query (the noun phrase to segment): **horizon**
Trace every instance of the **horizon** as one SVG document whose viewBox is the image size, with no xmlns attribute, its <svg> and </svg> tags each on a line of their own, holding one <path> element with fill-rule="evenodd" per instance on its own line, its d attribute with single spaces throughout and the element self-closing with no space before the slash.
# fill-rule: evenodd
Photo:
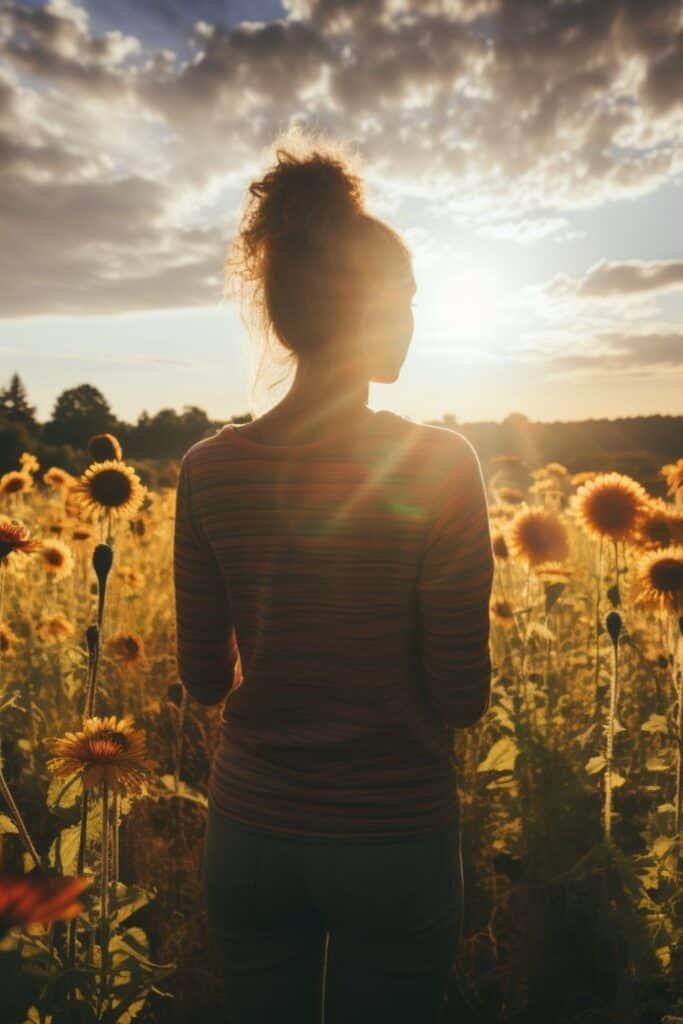
<svg viewBox="0 0 683 1024">
<path fill-rule="evenodd" d="M 554 426 L 592 422 L 613 422 L 623 420 L 629 420 L 659 418 L 664 419 L 683 419 L 683 413 L 636 413 L 614 416 L 594 416 L 577 419 L 537 419 L 529 416 L 521 409 L 514 409 L 499 419 L 464 419 L 451 409 L 418 421 L 444 421 L 452 419 L 455 430 L 459 426 L 503 425 L 506 420 L 511 417 L 521 416 L 532 425 L 536 424 Z M 141 415 L 146 414 L 152 419 L 163 411 L 171 410 L 179 416 L 183 415 L 183 408 L 162 405 L 153 410 L 147 407 L 142 407 L 132 419 L 121 416 L 113 406 L 105 392 L 102 393 L 117 420 L 129 426 L 136 426 Z M 37 404 L 33 400 L 29 389 L 23 376 L 17 369 L 10 373 L 5 383 L 0 382 L 0 391 L 9 386 L 12 376 L 16 373 L 26 387 L 28 402 L 36 408 L 36 421 L 40 427 L 51 420 L 52 409 L 42 416 Z M 238 409 L 224 416 L 214 416 L 201 406 L 187 402 L 188 407 L 195 407 L 206 413 L 208 419 L 213 422 L 229 422 L 237 418 L 250 415 L 249 409 Z M 92 382 L 81 380 L 73 383 L 70 387 L 77 387 L 87 384 L 93 386 Z M 411 419 L 419 419 L 406 413 Z M 55 392 L 54 401 L 59 396 Z"/>
<path fill-rule="evenodd" d="M 502 0 L 356 3 L 324 0 L 162 1 L 151 10 L 127 0 L 22 0 L 0 14 L 3 171 L 0 213 L 5 228 L 3 300 L 0 304 L 0 379 L 19 372 L 44 422 L 58 392 L 74 385 L 73 371 L 103 391 L 118 417 L 132 423 L 144 408 L 203 407 L 212 420 L 225 417 L 224 408 L 248 408 L 254 348 L 234 306 L 221 298 L 223 260 L 248 184 L 267 167 L 265 150 L 279 131 L 296 122 L 349 141 L 361 157 L 369 210 L 396 228 L 412 250 L 417 284 L 414 339 L 395 383 L 370 385 L 368 404 L 421 420 L 441 418 L 449 408 L 460 422 L 500 422 L 513 411 L 546 423 L 682 414 L 683 256 L 676 224 L 683 202 L 683 93 L 677 85 L 675 38 L 683 19 L 674 0 L 659 0 L 647 6 L 519 3 L 513 19 Z"/>
</svg>

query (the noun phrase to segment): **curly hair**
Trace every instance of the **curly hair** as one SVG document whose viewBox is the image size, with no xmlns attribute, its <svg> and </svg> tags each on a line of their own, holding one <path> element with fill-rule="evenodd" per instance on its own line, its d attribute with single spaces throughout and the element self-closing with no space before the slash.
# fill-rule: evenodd
<svg viewBox="0 0 683 1024">
<path fill-rule="evenodd" d="M 243 318 L 268 345 L 274 335 L 290 358 L 316 354 L 341 337 L 350 336 L 359 327 L 367 299 L 386 281 L 411 275 L 411 254 L 396 230 L 366 211 L 363 182 L 356 169 L 357 157 L 352 157 L 340 141 L 294 126 L 278 136 L 273 145 L 275 161 L 261 178 L 249 184 L 238 230 L 231 242 L 225 261 L 225 296 L 238 298 Z"/>
</svg>

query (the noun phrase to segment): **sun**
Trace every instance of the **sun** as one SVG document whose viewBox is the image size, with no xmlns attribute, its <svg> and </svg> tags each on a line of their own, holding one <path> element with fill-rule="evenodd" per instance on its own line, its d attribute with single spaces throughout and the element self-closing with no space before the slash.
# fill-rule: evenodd
<svg viewBox="0 0 683 1024">
<path fill-rule="evenodd" d="M 469 351 L 480 357 L 495 346 L 503 322 L 505 285 L 502 272 L 495 267 L 458 265 L 448 261 L 441 265 L 435 263 L 420 277 L 415 310 L 415 330 L 426 349 L 443 351 Z"/>
</svg>

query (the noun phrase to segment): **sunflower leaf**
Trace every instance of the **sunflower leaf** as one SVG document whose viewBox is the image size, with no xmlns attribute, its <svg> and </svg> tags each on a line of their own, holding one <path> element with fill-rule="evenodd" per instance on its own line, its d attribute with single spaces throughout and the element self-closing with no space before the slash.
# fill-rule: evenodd
<svg viewBox="0 0 683 1024">
<path fill-rule="evenodd" d="M 485 759 L 477 766 L 477 771 L 514 771 L 515 763 L 519 750 L 514 740 L 510 737 L 505 737 L 495 742 L 489 751 Z"/>
</svg>

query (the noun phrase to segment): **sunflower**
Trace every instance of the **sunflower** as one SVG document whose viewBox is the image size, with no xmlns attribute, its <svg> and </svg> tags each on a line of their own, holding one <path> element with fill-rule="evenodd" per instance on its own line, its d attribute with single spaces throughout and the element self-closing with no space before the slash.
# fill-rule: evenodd
<svg viewBox="0 0 683 1024">
<path fill-rule="evenodd" d="M 659 499 L 652 499 L 649 504 L 644 518 L 639 525 L 633 539 L 636 546 L 648 550 L 660 548 L 683 543 L 683 513 L 675 511 L 672 506 Z"/>
<path fill-rule="evenodd" d="M 509 505 L 519 505 L 524 503 L 526 501 L 524 492 L 516 488 L 506 487 L 502 487 L 497 490 L 497 495 L 502 502 Z"/>
<path fill-rule="evenodd" d="M 75 630 L 73 625 L 63 613 L 60 612 L 52 616 L 46 616 L 41 619 L 38 628 L 39 634 L 44 641 L 49 643 L 68 638 L 74 635 Z"/>
<path fill-rule="evenodd" d="M 130 517 L 137 511 L 146 493 L 146 488 L 141 483 L 136 473 L 132 468 L 117 460 L 108 459 L 101 462 L 94 462 L 87 468 L 77 484 L 71 491 L 71 497 L 87 512 L 110 512 L 121 517 Z"/>
<path fill-rule="evenodd" d="M 0 516 L 0 564 L 11 554 L 19 551 L 27 553 L 41 550 L 42 542 L 30 536 L 27 530 L 20 521 L 4 516 Z"/>
<path fill-rule="evenodd" d="M 138 634 L 121 631 L 109 637 L 108 643 L 109 649 L 118 662 L 128 665 L 134 665 L 145 659 L 145 655 L 143 639 Z"/>
<path fill-rule="evenodd" d="M 549 476 L 562 477 L 566 477 L 568 473 L 567 467 L 558 462 L 548 462 L 543 468 L 544 472 Z"/>
<path fill-rule="evenodd" d="M 574 487 L 578 487 L 594 479 L 599 475 L 597 471 L 582 471 L 575 474 L 570 478 L 570 482 Z"/>
<path fill-rule="evenodd" d="M 491 466 L 515 467 L 521 465 L 522 461 L 521 457 L 517 455 L 498 455 L 490 458 L 489 462 Z"/>
<path fill-rule="evenodd" d="M 93 531 L 85 524 L 78 524 L 72 529 L 71 538 L 74 541 L 80 542 L 88 540 L 94 539 Z"/>
<path fill-rule="evenodd" d="M 122 566 L 115 570 L 115 575 L 124 585 L 129 587 L 132 591 L 140 591 L 145 587 L 146 578 L 144 574 L 135 568 L 127 566 Z"/>
<path fill-rule="evenodd" d="M 506 521 L 514 517 L 515 511 L 512 506 L 498 505 L 490 505 L 488 508 L 488 514 L 491 522 L 502 520 Z"/>
<path fill-rule="evenodd" d="M 665 479 L 669 488 L 667 493 L 670 495 L 675 495 L 679 489 L 683 487 L 683 457 L 675 463 L 662 466 L 659 472 Z"/>
<path fill-rule="evenodd" d="M 60 579 L 67 576 L 72 572 L 74 559 L 71 549 L 63 541 L 55 539 L 45 539 L 40 554 L 45 569 L 54 579 Z"/>
<path fill-rule="evenodd" d="M 496 622 L 504 628 L 510 628 L 514 622 L 514 613 L 510 605 L 506 600 L 496 599 L 491 602 L 490 607 L 491 616 Z"/>
<path fill-rule="evenodd" d="M 630 477 L 616 472 L 602 474 L 582 485 L 572 499 L 572 507 L 585 531 L 600 537 L 606 537 L 615 541 L 630 539 L 645 515 L 650 498 L 644 488 Z"/>
<path fill-rule="evenodd" d="M 11 654 L 14 648 L 14 644 L 19 640 L 18 636 L 14 633 L 7 623 L 3 622 L 0 622 L 0 655 Z"/>
<path fill-rule="evenodd" d="M 11 470 L 0 477 L 0 493 L 5 494 L 14 494 L 29 491 L 33 488 L 33 479 L 29 472 L 22 470 Z"/>
<path fill-rule="evenodd" d="M 46 924 L 53 921 L 66 921 L 80 914 L 85 907 L 76 899 L 93 881 L 93 876 L 74 876 L 56 877 L 39 870 L 23 875 L 4 871 L 0 872 L 0 938 L 11 928 L 33 924 Z"/>
<path fill-rule="evenodd" d="M 558 517 L 539 508 L 521 508 L 509 525 L 507 537 L 508 546 L 513 554 L 527 562 L 531 567 L 546 562 L 562 562 L 569 556 L 569 547 L 567 530 Z"/>
<path fill-rule="evenodd" d="M 74 479 L 71 474 L 58 467 L 52 466 L 43 475 L 43 482 L 57 489 L 61 489 L 67 487 L 70 482 Z"/>
<path fill-rule="evenodd" d="M 637 591 L 637 601 L 651 607 L 679 614 L 683 613 L 683 546 L 676 545 L 646 554 L 637 562 L 635 579 Z"/>
<path fill-rule="evenodd" d="M 116 437 L 110 433 L 102 433 L 91 436 L 88 442 L 88 450 L 92 458 L 96 462 L 104 462 L 110 460 L 120 461 L 122 458 L 122 449 L 120 443 Z"/>
<path fill-rule="evenodd" d="M 92 789 L 106 781 L 113 792 L 140 792 L 147 771 L 156 764 L 147 757 L 145 731 L 133 729 L 133 717 L 128 715 L 118 721 L 115 716 L 105 718 L 93 717 L 85 720 L 82 730 L 75 733 L 67 732 L 63 738 L 51 738 L 45 741 L 56 756 L 47 762 L 48 769 L 57 777 L 67 777 L 76 772 L 81 773 L 84 789 Z"/>
<path fill-rule="evenodd" d="M 23 471 L 29 473 L 34 472 L 38 472 L 40 468 L 40 464 L 36 456 L 32 453 L 26 452 L 22 452 L 20 456 L 19 461 Z"/>
<path fill-rule="evenodd" d="M 571 577 L 573 571 L 571 568 L 556 561 L 548 561 L 534 567 L 534 572 L 537 577 L 547 583 L 567 583 Z"/>
<path fill-rule="evenodd" d="M 494 555 L 500 560 L 504 560 L 509 558 L 509 550 L 503 533 L 498 532 L 493 535 L 492 542 L 492 547 Z"/>
<path fill-rule="evenodd" d="M 558 489 L 558 484 L 557 479 L 548 477 L 539 477 L 529 489 L 530 493 L 537 494 L 543 494 L 550 491 L 554 491 Z"/>
</svg>

